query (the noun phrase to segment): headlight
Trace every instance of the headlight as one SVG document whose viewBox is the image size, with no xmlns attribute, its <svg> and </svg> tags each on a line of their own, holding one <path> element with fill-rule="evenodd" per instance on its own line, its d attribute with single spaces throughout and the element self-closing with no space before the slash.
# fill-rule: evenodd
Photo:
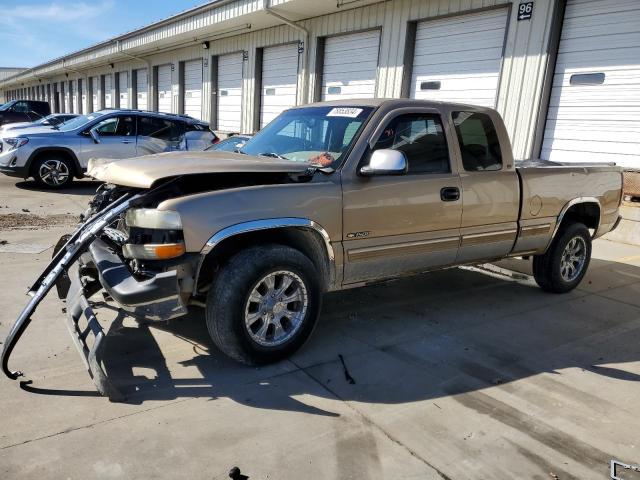
<svg viewBox="0 0 640 480">
<path fill-rule="evenodd" d="M 7 138 L 3 139 L 4 142 L 11 146 L 10 150 L 14 150 L 28 143 L 29 139 L 27 138 L 22 137 L 18 137 L 16 138 Z"/>
<path fill-rule="evenodd" d="M 132 244 L 125 244 L 122 249 L 123 254 L 125 258 L 136 259 L 159 260 L 169 259 L 181 256 L 185 253 L 185 248 L 184 243 L 180 242 L 181 243 L 161 244 L 146 244 L 142 245 Z"/>
<path fill-rule="evenodd" d="M 182 224 L 178 212 L 166 210 L 148 209 L 129 209 L 125 215 L 125 221 L 128 227 L 134 227 L 154 229 L 177 230 L 182 230 Z"/>
</svg>

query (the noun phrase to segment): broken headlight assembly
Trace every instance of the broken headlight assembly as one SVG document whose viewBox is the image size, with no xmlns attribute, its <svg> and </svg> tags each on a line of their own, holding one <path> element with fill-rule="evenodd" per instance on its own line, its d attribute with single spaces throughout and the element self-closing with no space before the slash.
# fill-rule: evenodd
<svg viewBox="0 0 640 480">
<path fill-rule="evenodd" d="M 149 260 L 163 260 L 175 258 L 181 256 L 185 253 L 185 247 L 183 239 L 182 224 L 179 214 L 174 211 L 145 208 L 129 209 L 125 214 L 124 221 L 129 233 L 127 242 L 122 247 L 123 256 L 128 259 Z"/>
</svg>

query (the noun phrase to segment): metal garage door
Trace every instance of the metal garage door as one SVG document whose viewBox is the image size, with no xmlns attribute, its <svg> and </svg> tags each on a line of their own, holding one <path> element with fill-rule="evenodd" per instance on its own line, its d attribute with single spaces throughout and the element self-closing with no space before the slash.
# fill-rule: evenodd
<svg viewBox="0 0 640 480">
<path fill-rule="evenodd" d="M 636 0 L 605 0 L 597 1 L 569 0 L 567 4 L 553 82 L 541 158 L 560 161 L 613 161 L 624 167 L 640 168 L 640 3 Z"/>
<path fill-rule="evenodd" d="M 90 78 L 91 86 L 91 93 L 92 97 L 91 101 L 92 111 L 94 112 L 99 110 L 98 97 L 98 77 L 92 77 Z"/>
<path fill-rule="evenodd" d="M 194 118 L 202 119 L 202 88 L 203 82 L 202 59 L 196 60 L 185 62 L 184 67 L 184 114 L 188 115 Z"/>
<path fill-rule="evenodd" d="M 508 8 L 502 8 L 497 10 L 451 17 L 438 20 L 420 22 L 417 26 L 410 94 L 412 98 L 452 101 L 491 107 L 495 106 L 502 62 L 503 48 L 508 15 Z"/>
<path fill-rule="evenodd" d="M 157 104 L 159 112 L 164 112 L 171 113 L 172 107 L 172 90 L 171 67 L 170 65 L 160 65 L 157 70 Z"/>
<path fill-rule="evenodd" d="M 113 75 L 109 74 L 104 76 L 104 108 L 113 108 L 114 106 L 113 102 L 112 89 L 112 76 Z"/>
<path fill-rule="evenodd" d="M 322 100 L 331 100 L 351 98 L 371 98 L 375 97 L 375 91 L 380 35 L 379 30 L 326 38 L 325 45 L 321 96 Z"/>
<path fill-rule="evenodd" d="M 218 60 L 218 129 L 225 132 L 241 132 L 242 83 L 243 69 L 243 57 L 242 53 L 236 53 L 220 56 Z"/>
<path fill-rule="evenodd" d="M 298 44 L 291 44 L 267 48 L 263 49 L 262 72 L 261 115 L 260 125 L 262 128 L 284 110 L 296 104 L 296 99 L 298 72 Z"/>
<path fill-rule="evenodd" d="M 128 86 L 129 86 L 128 76 L 128 72 L 124 71 L 119 73 L 118 79 L 119 99 L 119 108 L 128 108 L 129 106 Z"/>
<path fill-rule="evenodd" d="M 136 91 L 137 109 L 144 110 L 148 110 L 148 74 L 147 69 L 138 69 L 136 72 Z"/>
<path fill-rule="evenodd" d="M 64 93 L 64 105 L 63 112 L 71 112 L 69 101 L 70 101 L 69 90 L 69 85 L 68 81 L 63 83 Z"/>
<path fill-rule="evenodd" d="M 78 90 L 77 81 L 74 80 L 70 82 L 71 98 L 72 103 L 71 106 L 71 112 L 75 113 L 79 113 L 78 108 Z"/>
</svg>

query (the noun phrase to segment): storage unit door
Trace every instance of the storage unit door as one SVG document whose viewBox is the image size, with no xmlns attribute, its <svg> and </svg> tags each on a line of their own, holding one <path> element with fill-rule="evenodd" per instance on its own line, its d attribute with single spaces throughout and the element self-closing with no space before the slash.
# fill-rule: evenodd
<svg viewBox="0 0 640 480">
<path fill-rule="evenodd" d="M 136 73 L 136 85 L 137 109 L 142 110 L 148 110 L 148 74 L 147 69 L 139 69 Z"/>
<path fill-rule="evenodd" d="M 172 90 L 171 67 L 170 65 L 163 65 L 158 67 L 157 91 L 158 99 L 157 105 L 159 112 L 164 112 L 171 113 L 172 107 Z"/>
<path fill-rule="evenodd" d="M 233 54 L 223 55 L 218 58 L 218 96 L 217 100 L 218 108 L 218 130 L 225 132 L 241 132 L 242 85 L 243 67 L 243 58 L 242 53 L 235 53 Z"/>
<path fill-rule="evenodd" d="M 99 110 L 98 95 L 99 91 L 98 84 L 98 77 L 91 77 L 90 79 L 91 85 L 92 105 L 92 111 L 95 111 L 94 112 Z"/>
<path fill-rule="evenodd" d="M 458 102 L 495 108 L 497 98 L 508 13 L 507 7 L 478 13 L 462 15 L 431 21 L 424 21 L 417 24 L 410 94 L 411 98 Z"/>
<path fill-rule="evenodd" d="M 280 46 L 264 48 L 263 52 L 262 71 L 261 112 L 260 127 L 262 128 L 284 110 L 296 104 L 296 99 L 298 72 L 298 44 Z"/>
<path fill-rule="evenodd" d="M 640 3 L 636 0 L 604 0 L 598 1 L 568 0 L 565 13 L 544 134 L 541 157 L 552 161 L 575 162 L 614 162 L 623 167 L 640 168 Z"/>
<path fill-rule="evenodd" d="M 203 83 L 202 60 L 201 59 L 185 62 L 184 67 L 184 101 L 183 110 L 185 114 L 198 119 L 202 119 L 202 87 Z"/>
<path fill-rule="evenodd" d="M 336 36 L 327 38 L 325 42 L 321 98 L 323 100 L 332 100 L 354 98 L 374 98 L 375 92 L 380 36 L 380 32 L 377 30 L 360 33 Z"/>
<path fill-rule="evenodd" d="M 74 113 L 79 113 L 78 108 L 78 86 L 77 81 L 73 80 L 70 84 L 70 86 L 72 94 L 72 100 L 71 111 Z"/>
<path fill-rule="evenodd" d="M 107 74 L 109 75 L 105 75 L 104 82 L 104 108 L 113 108 L 114 106 L 113 102 L 112 87 L 112 74 Z"/>
<path fill-rule="evenodd" d="M 119 72 L 119 108 L 129 108 L 129 102 L 128 89 L 129 83 L 128 76 L 128 72 Z"/>
</svg>

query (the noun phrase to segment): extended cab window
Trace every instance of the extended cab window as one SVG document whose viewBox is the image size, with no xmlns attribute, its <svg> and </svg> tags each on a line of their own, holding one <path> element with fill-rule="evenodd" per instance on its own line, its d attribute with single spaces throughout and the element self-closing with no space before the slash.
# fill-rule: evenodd
<svg viewBox="0 0 640 480">
<path fill-rule="evenodd" d="M 469 171 L 494 171 L 502 169 L 502 156 L 498 137 L 493 122 L 489 116 L 483 113 L 471 112 L 454 112 L 452 116 L 460 148 L 464 170 Z"/>
<path fill-rule="evenodd" d="M 448 149 L 441 121 L 438 115 L 430 114 L 408 114 L 398 116 L 389 123 L 376 143 L 374 150 L 383 149 L 391 149 L 403 152 L 408 162 L 409 169 L 408 173 L 412 174 L 423 173 L 446 173 L 450 172 Z"/>
<path fill-rule="evenodd" d="M 28 113 L 30 111 L 28 103 L 23 101 L 19 101 L 21 102 L 16 102 L 13 106 L 11 110 L 14 112 L 24 113 Z"/>
<path fill-rule="evenodd" d="M 135 124 L 133 116 L 119 116 L 117 117 L 111 117 L 100 122 L 94 127 L 101 136 L 131 136 L 135 135 Z"/>
</svg>

